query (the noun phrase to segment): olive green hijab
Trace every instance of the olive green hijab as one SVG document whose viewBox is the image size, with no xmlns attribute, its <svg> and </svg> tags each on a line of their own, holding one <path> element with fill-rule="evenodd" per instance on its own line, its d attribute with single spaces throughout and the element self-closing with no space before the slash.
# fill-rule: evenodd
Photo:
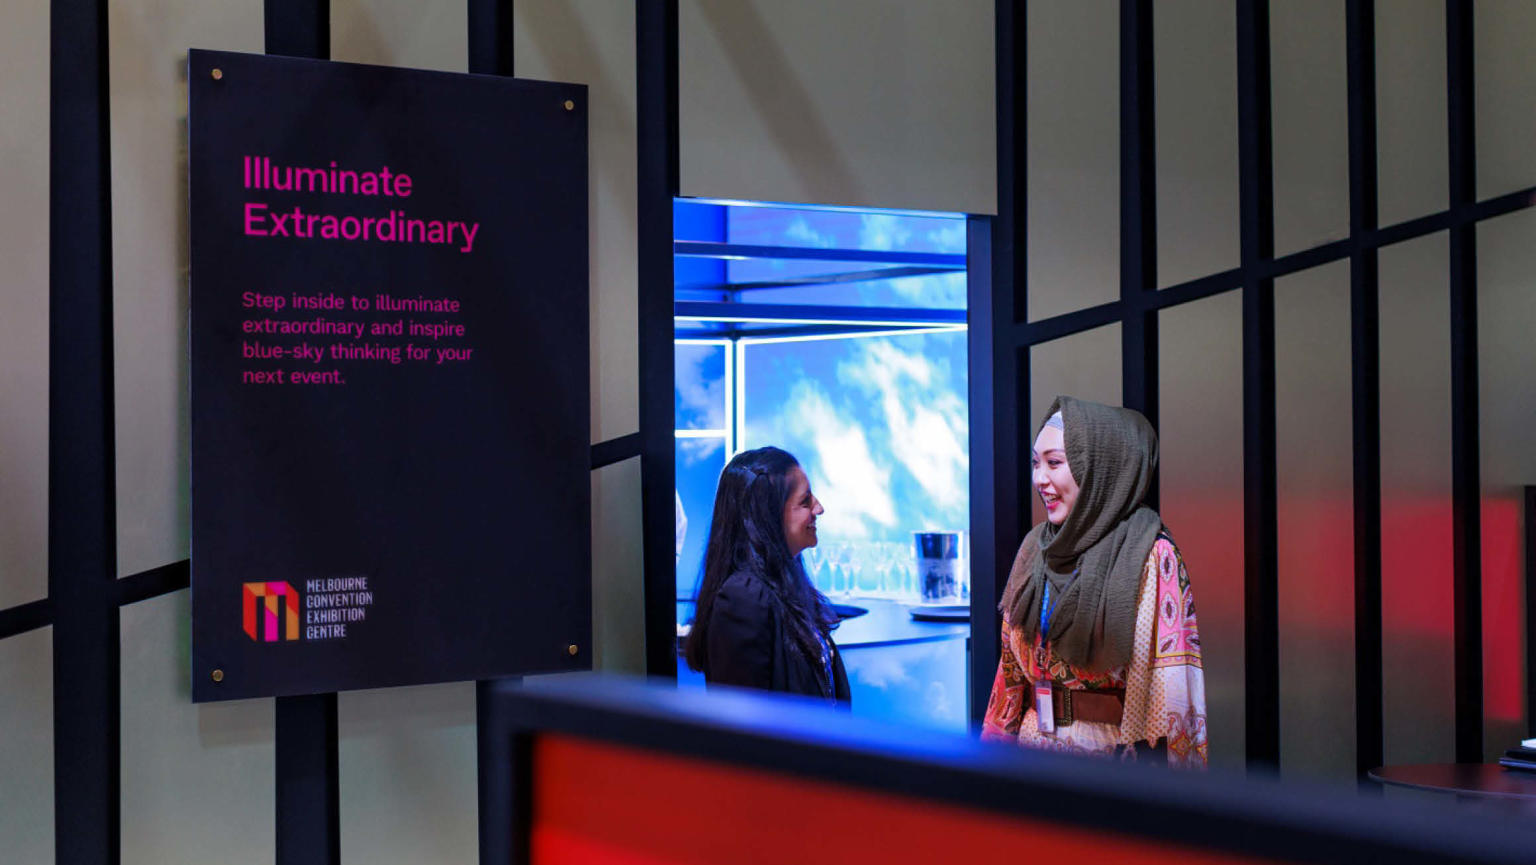
<svg viewBox="0 0 1536 865">
<path fill-rule="evenodd" d="M 1045 521 L 1035 526 L 1024 539 L 1013 564 L 999 609 L 1030 643 L 1038 631 L 1043 588 L 1049 582 L 1053 608 L 1046 637 L 1055 655 L 1076 668 L 1103 671 L 1130 661 L 1138 591 L 1145 562 L 1163 525 L 1157 512 L 1142 504 L 1158 461 L 1157 433 L 1138 411 L 1058 396 L 1044 417 L 1061 412 L 1067 462 L 1079 490 L 1075 504 L 1060 527 Z"/>
</svg>

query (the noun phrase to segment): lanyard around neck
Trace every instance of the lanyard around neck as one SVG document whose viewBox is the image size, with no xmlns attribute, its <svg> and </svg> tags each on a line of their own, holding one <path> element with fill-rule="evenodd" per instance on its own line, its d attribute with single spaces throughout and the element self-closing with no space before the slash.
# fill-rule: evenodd
<svg viewBox="0 0 1536 865">
<path fill-rule="evenodd" d="M 1040 617 L 1039 632 L 1042 639 L 1046 639 L 1048 632 L 1050 619 L 1054 609 L 1054 604 L 1051 598 L 1050 583 L 1047 579 L 1044 583 L 1044 589 L 1040 611 Z"/>
<path fill-rule="evenodd" d="M 1050 621 L 1055 605 L 1051 596 L 1051 584 L 1049 579 L 1045 579 L 1041 604 L 1039 632 L 1042 639 L 1047 639 Z M 1080 567 L 1075 568 L 1070 578 L 1068 584 L 1077 577 Z"/>
</svg>

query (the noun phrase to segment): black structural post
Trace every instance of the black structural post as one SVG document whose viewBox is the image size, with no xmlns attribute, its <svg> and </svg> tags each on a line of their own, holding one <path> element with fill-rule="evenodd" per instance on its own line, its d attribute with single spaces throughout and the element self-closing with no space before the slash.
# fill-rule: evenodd
<svg viewBox="0 0 1536 865">
<path fill-rule="evenodd" d="M 1020 515 L 1022 486 L 1019 460 L 1021 412 L 1028 412 L 1026 363 L 1023 367 L 1025 398 L 1019 401 L 1021 358 L 1028 359 L 1015 324 L 1023 318 L 1024 192 L 1025 49 L 1026 4 L 995 0 L 997 216 L 989 221 L 972 218 L 968 233 L 968 314 L 969 400 L 971 462 L 972 583 L 969 688 L 971 721 L 978 724 L 984 715 L 1000 650 L 1000 619 L 997 606 L 1021 532 Z"/>
<path fill-rule="evenodd" d="M 266 54 L 319 59 L 328 59 L 330 55 L 330 15 L 329 0 L 264 0 L 263 8 L 265 48 Z"/>
<path fill-rule="evenodd" d="M 678 120 L 678 0 L 636 0 L 638 200 L 638 315 L 644 602 L 646 672 L 651 676 L 676 677 L 677 656 L 675 647 L 676 591 L 674 532 L 675 457 L 673 403 L 674 375 L 672 311 L 673 295 L 673 201 L 679 191 Z"/>
<path fill-rule="evenodd" d="M 50 61 L 49 416 L 48 588 L 53 612 L 54 789 L 56 861 L 64 865 L 120 861 L 120 639 L 116 576 L 114 399 L 107 3 L 102 0 L 55 0 L 51 5 Z"/>
<path fill-rule="evenodd" d="M 1453 587 L 1456 761 L 1483 762 L 1483 697 L 1479 426 L 1477 327 L 1476 197 L 1473 4 L 1468 0 L 1446 0 L 1450 215 L 1450 277 Z"/>
<path fill-rule="evenodd" d="M 517 686 L 518 676 L 499 680 L 489 679 L 476 681 L 477 782 L 479 859 L 482 864 L 513 862 L 511 829 L 512 793 L 509 773 L 511 740 L 497 696 L 498 691 Z M 515 68 L 513 0 L 468 0 L 468 71 L 472 73 L 513 77 Z"/>
<path fill-rule="evenodd" d="M 472 73 L 514 77 L 514 0 L 468 0 L 467 16 L 468 58 L 468 71 Z"/>
<path fill-rule="evenodd" d="M 1353 485 L 1356 734 L 1357 774 L 1363 782 L 1368 771 L 1384 763 L 1381 533 L 1380 360 L 1378 284 L 1378 250 L 1364 241 L 1377 227 L 1377 198 L 1376 88 L 1374 38 L 1375 0 L 1349 0 L 1346 9 L 1350 196 Z M 1376 792 L 1380 786 L 1368 783 L 1364 788 Z"/>
<path fill-rule="evenodd" d="M 1240 0 L 1237 7 L 1240 194 L 1243 312 L 1245 592 L 1245 725 L 1248 766 L 1279 768 L 1279 654 L 1277 602 L 1277 487 L 1276 482 L 1274 281 L 1263 270 L 1273 258 L 1273 198 L 1269 26 L 1268 0 Z"/>
<path fill-rule="evenodd" d="M 337 865 L 340 861 L 338 732 L 336 693 L 275 697 L 276 865 Z M 265 47 L 268 54 L 324 59 L 330 56 L 329 0 L 264 0 Z"/>
<path fill-rule="evenodd" d="M 1159 424 L 1159 354 L 1157 314 L 1148 301 L 1156 291 L 1156 219 L 1154 77 L 1152 17 L 1152 0 L 1120 0 L 1120 294 L 1124 315 L 1122 326 L 1122 404 L 1139 411 L 1157 428 Z M 1159 498 L 1156 476 L 1146 495 L 1149 506 L 1156 507 Z"/>
</svg>

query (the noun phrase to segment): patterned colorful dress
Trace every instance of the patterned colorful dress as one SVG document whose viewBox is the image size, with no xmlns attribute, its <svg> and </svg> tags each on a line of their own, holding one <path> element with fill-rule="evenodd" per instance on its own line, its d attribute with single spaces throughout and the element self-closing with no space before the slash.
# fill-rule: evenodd
<svg viewBox="0 0 1536 865">
<path fill-rule="evenodd" d="M 1058 659 L 1038 634 L 1029 645 L 1004 616 L 1001 657 L 984 721 L 982 738 L 992 740 L 1007 740 L 1035 748 L 1137 759 L 1138 753 L 1165 751 L 1169 766 L 1204 768 L 1208 761 L 1204 683 L 1194 599 L 1182 558 L 1169 535 L 1160 533 L 1145 564 L 1139 593 L 1132 656 L 1129 664 L 1102 672 L 1081 671 Z M 1125 688 L 1123 721 L 1118 725 L 1080 721 L 1041 733 L 1033 704 L 1033 682 L 1048 677 L 1067 689 Z"/>
</svg>

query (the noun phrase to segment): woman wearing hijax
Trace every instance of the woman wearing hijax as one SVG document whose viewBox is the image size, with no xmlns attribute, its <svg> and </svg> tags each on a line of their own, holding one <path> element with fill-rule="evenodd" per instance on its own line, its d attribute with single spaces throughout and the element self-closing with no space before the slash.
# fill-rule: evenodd
<svg viewBox="0 0 1536 865">
<path fill-rule="evenodd" d="M 810 583 L 800 559 L 800 552 L 817 544 L 816 518 L 824 509 L 811 491 L 807 476 L 792 455 L 773 446 L 738 453 L 723 470 L 718 485 L 695 616 L 685 649 L 688 666 L 703 673 L 707 683 L 744 686 L 848 702 L 849 686 L 843 662 L 830 633 L 839 621 L 828 600 Z"/>
<path fill-rule="evenodd" d="M 1052 750 L 1163 760 L 1174 766 L 1204 768 L 1208 759 L 1204 683 L 1193 597 L 1181 556 L 1157 513 L 1142 503 L 1157 462 L 1157 437 L 1150 424 L 1137 412 L 1059 396 L 1051 407 L 1034 443 L 1032 482 L 1047 511 L 1046 521 L 1034 527 L 1021 544 L 1000 603 L 1003 618 L 1001 657 L 984 721 L 983 737 Z"/>
</svg>

